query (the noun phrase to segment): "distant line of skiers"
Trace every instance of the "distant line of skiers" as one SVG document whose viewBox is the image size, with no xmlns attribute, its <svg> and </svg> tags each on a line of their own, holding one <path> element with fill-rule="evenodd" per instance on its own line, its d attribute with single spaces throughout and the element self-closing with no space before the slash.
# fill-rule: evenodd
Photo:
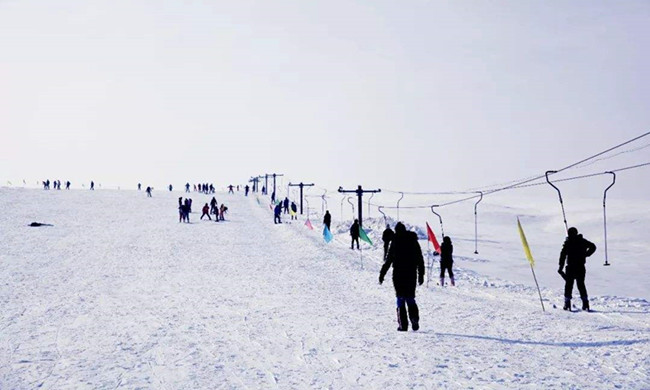
<svg viewBox="0 0 650 390">
<path fill-rule="evenodd" d="M 50 185 L 52 185 L 53 189 L 60 190 L 61 190 L 61 182 L 60 180 L 56 180 L 52 182 L 48 179 L 44 181 L 42 181 L 43 188 L 44 190 L 48 190 L 50 189 Z M 70 181 L 66 181 L 65 184 L 65 189 L 68 190 L 70 189 L 71 183 Z M 94 182 L 91 181 L 91 185 L 90 189 L 94 191 Z"/>
</svg>

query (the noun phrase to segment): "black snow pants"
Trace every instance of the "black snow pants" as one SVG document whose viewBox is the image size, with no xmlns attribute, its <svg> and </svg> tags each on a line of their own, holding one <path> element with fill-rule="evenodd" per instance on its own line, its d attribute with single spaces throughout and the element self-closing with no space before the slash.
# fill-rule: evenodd
<svg viewBox="0 0 650 390">
<path fill-rule="evenodd" d="M 567 267 L 566 271 L 565 284 L 565 298 L 570 300 L 572 297 L 573 286 L 575 281 L 580 294 L 580 297 L 584 300 L 588 299 L 587 291 L 584 282 L 586 273 L 586 269 L 584 267 L 580 267 L 576 269 Z"/>
</svg>

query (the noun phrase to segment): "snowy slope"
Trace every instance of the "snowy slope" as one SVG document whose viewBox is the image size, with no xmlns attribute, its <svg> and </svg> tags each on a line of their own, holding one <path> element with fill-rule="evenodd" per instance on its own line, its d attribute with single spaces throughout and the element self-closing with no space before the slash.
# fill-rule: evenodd
<svg viewBox="0 0 650 390">
<path fill-rule="evenodd" d="M 176 207 L 179 192 L 154 192 L 153 199 L 135 191 L 49 191 L 2 188 L 0 194 L 3 212 L 0 223 L 0 388 L 161 388 L 165 389 L 228 388 L 518 388 L 612 388 L 641 389 L 650 387 L 650 304 L 644 299 L 594 295 L 595 313 L 570 313 L 550 307 L 560 299 L 558 288 L 543 288 L 547 312 L 542 314 L 536 290 L 503 277 L 498 280 L 464 267 L 474 262 L 458 260 L 459 288 L 439 287 L 433 281 L 417 290 L 422 319 L 420 332 L 396 333 L 394 294 L 389 280 L 381 286 L 377 282 L 381 251 L 364 245 L 363 264 L 359 252 L 349 250 L 344 222 L 337 229 L 335 242 L 324 244 L 316 217 L 313 231 L 298 223 L 275 225 L 266 201 L 219 193 L 216 198 L 231 208 L 226 223 L 198 221 L 197 211 L 211 197 L 193 194 L 195 212 L 191 224 L 179 224 Z M 53 223 L 53 227 L 27 228 L 32 221 Z M 520 258 L 520 253 L 509 247 L 501 249 L 513 258 Z"/>
</svg>

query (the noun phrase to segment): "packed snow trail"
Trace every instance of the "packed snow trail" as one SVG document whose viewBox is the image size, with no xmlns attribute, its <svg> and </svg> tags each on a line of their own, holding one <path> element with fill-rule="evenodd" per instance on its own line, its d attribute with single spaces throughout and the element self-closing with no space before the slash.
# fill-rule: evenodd
<svg viewBox="0 0 650 390">
<path fill-rule="evenodd" d="M 178 223 L 177 198 L 186 193 L 153 191 L 153 199 L 138 191 L 51 191 L 0 189 L 2 205 L 0 255 L 0 388 L 161 388 L 165 389 L 228 388 L 608 388 L 642 389 L 650 387 L 650 310 L 645 306 L 631 313 L 605 306 L 601 313 L 570 313 L 551 309 L 541 314 L 534 290 L 482 285 L 474 276 L 458 274 L 459 288 L 419 287 L 417 298 L 421 314 L 421 330 L 407 333 L 396 332 L 394 293 L 389 275 L 384 285 L 378 286 L 379 259 L 366 255 L 364 270 L 360 269 L 359 253 L 346 247 L 347 237 L 340 237 L 328 246 L 322 240 L 317 222 L 315 231 L 308 230 L 302 222 L 274 225 L 271 211 L 253 197 L 217 193 L 217 200 L 230 208 L 225 222 L 198 221 L 201 207 L 212 196 L 193 194 L 192 224 Z M 52 223 L 52 227 L 27 227 L 33 221 Z"/>
</svg>

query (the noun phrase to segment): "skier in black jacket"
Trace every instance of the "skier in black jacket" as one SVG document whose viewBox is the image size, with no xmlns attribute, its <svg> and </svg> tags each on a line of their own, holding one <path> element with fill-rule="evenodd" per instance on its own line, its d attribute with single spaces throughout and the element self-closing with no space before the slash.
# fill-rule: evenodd
<svg viewBox="0 0 650 390">
<path fill-rule="evenodd" d="M 424 281 L 425 267 L 422 253 L 416 233 L 408 231 L 401 222 L 396 224 L 395 231 L 395 235 L 390 246 L 386 260 L 380 272 L 379 279 L 379 283 L 382 284 L 386 273 L 391 266 L 393 267 L 393 282 L 395 289 L 397 300 L 398 331 L 408 331 L 408 320 L 410 319 L 413 331 L 419 330 L 419 310 L 415 300 L 416 281 L 421 286 Z M 407 316 L 407 304 L 408 306 L 408 319 Z"/>
<path fill-rule="evenodd" d="M 324 216 L 323 222 L 326 227 L 327 225 L 328 230 L 332 231 L 331 230 L 330 226 L 331 224 L 331 215 L 329 212 L 329 210 L 326 210 L 326 212 Z"/>
<path fill-rule="evenodd" d="M 354 244 L 356 240 L 357 248 L 358 250 L 359 248 L 359 233 L 360 235 L 359 228 L 359 222 L 356 218 L 353 224 L 350 229 L 350 233 L 352 241 L 351 242 L 351 249 L 354 249 Z"/>
<path fill-rule="evenodd" d="M 388 249 L 392 240 L 394 236 L 394 233 L 389 224 L 387 224 L 385 229 L 382 235 L 382 240 L 384 244 L 384 259 L 385 261 L 388 251 Z"/>
<path fill-rule="evenodd" d="M 444 287 L 444 280 L 445 270 L 447 270 L 450 278 L 450 282 L 452 286 L 456 286 L 455 285 L 454 275 L 452 270 L 453 262 L 453 247 L 452 242 L 449 236 L 443 236 L 443 242 L 440 247 L 440 257 L 441 255 L 440 264 L 440 285 Z"/>
<path fill-rule="evenodd" d="M 573 286 L 575 280 L 583 303 L 582 310 L 589 310 L 589 304 L 587 292 L 584 282 L 586 271 L 585 265 L 587 257 L 591 256 L 596 250 L 596 245 L 589 241 L 583 238 L 576 228 L 574 227 L 568 229 L 568 236 L 565 241 L 560 255 L 558 272 L 565 278 L 565 299 L 564 310 L 570 310 Z M 566 260 L 566 272 L 562 271 L 565 265 Z"/>
</svg>

